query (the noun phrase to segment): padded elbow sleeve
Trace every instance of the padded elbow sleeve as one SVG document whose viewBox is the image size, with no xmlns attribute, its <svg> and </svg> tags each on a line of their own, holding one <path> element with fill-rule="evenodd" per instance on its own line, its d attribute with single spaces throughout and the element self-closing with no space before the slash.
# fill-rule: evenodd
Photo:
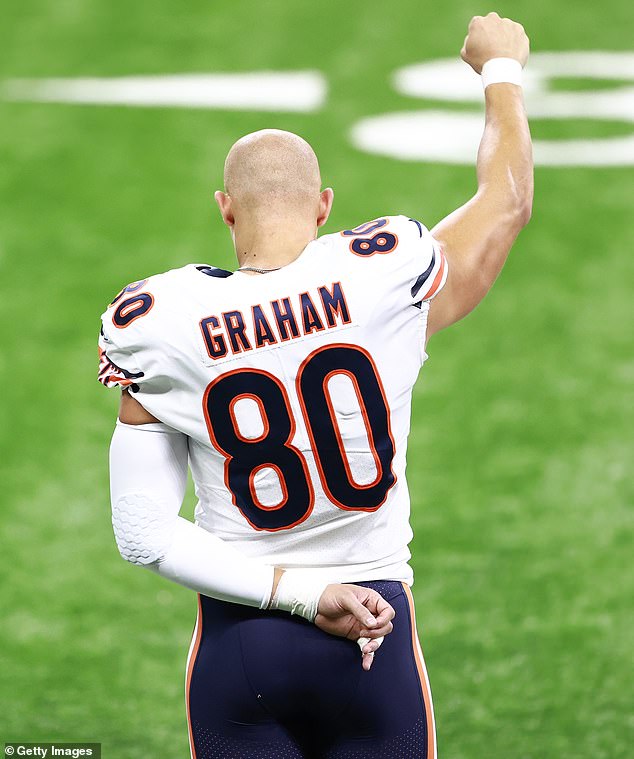
<svg viewBox="0 0 634 759">
<path fill-rule="evenodd" d="M 227 542 L 178 516 L 186 488 L 188 450 L 187 437 L 160 423 L 135 427 L 118 423 L 112 441 L 110 455 L 112 522 L 116 540 L 121 556 L 131 563 L 145 567 L 170 580 L 203 594 L 231 602 L 265 608 L 269 602 L 274 574 L 273 567 L 243 555 Z"/>
<path fill-rule="evenodd" d="M 156 498 L 151 498 L 142 493 L 129 493 L 119 497 L 112 504 L 112 523 L 116 542 L 122 558 L 131 563 L 139 565 L 146 565 L 163 559 L 169 547 L 175 518 L 171 508 Z"/>
<path fill-rule="evenodd" d="M 133 427 L 119 422 L 113 436 L 110 453 L 112 523 L 116 541 L 121 557 L 134 564 L 146 565 L 163 559 L 170 545 L 186 486 L 187 466 L 187 444 L 185 436 L 164 425 L 155 424 Z"/>
</svg>

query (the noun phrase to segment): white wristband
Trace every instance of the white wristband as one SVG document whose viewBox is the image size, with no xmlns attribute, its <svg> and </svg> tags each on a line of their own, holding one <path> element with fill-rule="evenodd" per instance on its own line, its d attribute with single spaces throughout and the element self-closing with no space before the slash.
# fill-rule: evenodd
<svg viewBox="0 0 634 759">
<path fill-rule="evenodd" d="M 522 86 L 522 64 L 517 60 L 512 58 L 501 57 L 488 60 L 483 66 L 481 76 L 484 90 L 491 84 L 506 83 Z"/>
<path fill-rule="evenodd" d="M 325 589 L 329 583 L 321 579 L 308 577 L 305 571 L 298 571 L 288 570 L 283 573 L 268 608 L 282 610 L 299 615 L 313 623 L 317 613 L 319 601 Z"/>
</svg>

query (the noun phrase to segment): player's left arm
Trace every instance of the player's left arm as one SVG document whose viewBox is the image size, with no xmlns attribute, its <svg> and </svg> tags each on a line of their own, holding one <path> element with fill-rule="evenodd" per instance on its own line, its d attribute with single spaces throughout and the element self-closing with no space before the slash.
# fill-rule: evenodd
<svg viewBox="0 0 634 759">
<path fill-rule="evenodd" d="M 166 426 L 148 412 L 125 390 L 122 395 L 118 424 L 112 441 L 110 455 L 111 494 L 114 530 L 121 555 L 128 561 L 148 568 L 161 576 L 205 595 L 240 604 L 285 610 L 304 616 L 326 632 L 357 641 L 362 652 L 362 667 L 368 670 L 384 635 L 391 633 L 394 610 L 376 591 L 358 586 L 324 582 L 318 578 L 307 582 L 304 575 L 274 567 L 244 555 L 224 540 L 179 516 L 185 491 L 188 463 L 188 443 L 185 435 Z"/>
</svg>

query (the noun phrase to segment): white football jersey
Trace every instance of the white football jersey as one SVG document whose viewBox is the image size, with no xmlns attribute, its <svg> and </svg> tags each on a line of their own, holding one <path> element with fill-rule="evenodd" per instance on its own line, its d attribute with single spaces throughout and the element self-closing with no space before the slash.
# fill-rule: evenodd
<svg viewBox="0 0 634 759">
<path fill-rule="evenodd" d="M 128 387 L 151 414 L 189 437 L 190 463 L 198 499 L 196 523 L 250 556 L 280 567 L 319 570 L 340 583 L 382 579 L 412 582 L 408 545 L 413 535 L 409 523 L 410 505 L 405 473 L 412 389 L 424 360 L 428 301 L 444 286 L 448 267 L 438 244 L 418 221 L 396 215 L 313 240 L 295 261 L 279 270 L 259 275 L 226 271 L 205 265 L 190 265 L 126 286 L 102 316 L 99 380 L 106 386 Z"/>
</svg>

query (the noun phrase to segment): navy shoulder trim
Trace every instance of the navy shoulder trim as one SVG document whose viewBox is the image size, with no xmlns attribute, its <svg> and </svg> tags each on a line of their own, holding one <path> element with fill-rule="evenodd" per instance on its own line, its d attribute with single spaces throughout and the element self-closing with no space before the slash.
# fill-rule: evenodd
<svg viewBox="0 0 634 759">
<path fill-rule="evenodd" d="M 411 289 L 411 294 L 412 298 L 416 297 L 423 285 L 429 277 L 435 265 L 435 252 L 432 248 L 432 256 L 431 261 L 427 269 L 419 276 L 414 284 Z"/>
<path fill-rule="evenodd" d="M 422 239 L 423 234 L 422 227 L 421 223 L 415 219 L 409 217 L 408 221 L 412 222 L 418 227 L 419 235 Z"/>
<path fill-rule="evenodd" d="M 207 265 L 196 266 L 197 270 L 204 274 L 208 276 L 220 278 L 226 278 L 232 276 L 234 272 L 232 272 L 215 267 Z"/>
</svg>

